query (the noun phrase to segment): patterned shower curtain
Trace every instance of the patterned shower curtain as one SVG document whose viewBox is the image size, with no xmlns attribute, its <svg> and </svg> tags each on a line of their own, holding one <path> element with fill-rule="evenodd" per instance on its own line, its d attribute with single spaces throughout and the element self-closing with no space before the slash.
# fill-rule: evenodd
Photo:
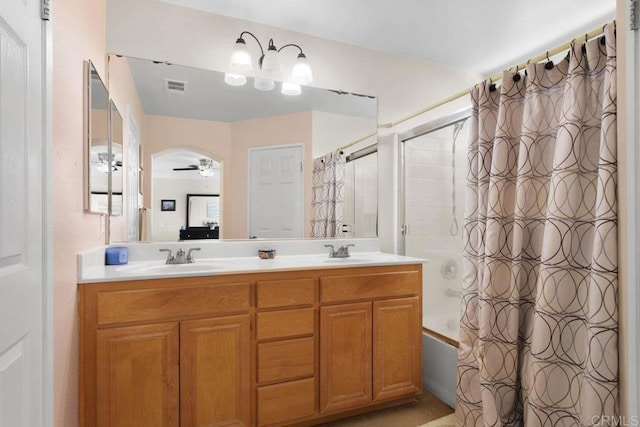
<svg viewBox="0 0 640 427">
<path fill-rule="evenodd" d="M 582 45 L 574 44 L 566 59 L 549 69 L 543 64 L 529 64 L 526 76 L 514 79 L 515 73 L 504 72 L 501 89 L 496 90 L 487 82 L 472 90 L 473 113 L 469 156 L 470 164 L 464 234 L 465 266 L 459 352 L 456 418 L 458 426 L 574 426 L 608 425 L 606 416 L 618 415 L 618 363 L 616 145 L 616 50 L 614 24 L 605 26 L 605 36 Z"/>
<path fill-rule="evenodd" d="M 316 238 L 327 237 L 337 237 L 339 232 L 339 228 L 343 220 L 344 186 L 345 178 L 345 159 L 342 152 L 338 150 L 319 158 L 314 159 L 313 168 L 311 236 Z"/>
</svg>

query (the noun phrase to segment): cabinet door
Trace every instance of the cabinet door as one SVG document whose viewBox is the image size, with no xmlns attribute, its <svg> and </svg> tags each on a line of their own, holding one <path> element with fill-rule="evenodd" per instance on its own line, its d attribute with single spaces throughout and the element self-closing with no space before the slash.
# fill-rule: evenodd
<svg viewBox="0 0 640 427">
<path fill-rule="evenodd" d="M 97 352 L 96 356 L 97 368 L 96 378 L 97 384 L 97 426 L 114 427 L 159 427 L 177 427 L 179 422 L 178 403 L 179 399 L 178 382 L 179 328 L 176 322 L 150 325 L 105 329 L 97 331 Z"/>
<path fill-rule="evenodd" d="M 388 399 L 418 393 L 422 388 L 421 332 L 420 303 L 419 297 L 412 297 L 400 299 L 377 301 L 373 303 L 373 390 L 374 400 Z"/>
<path fill-rule="evenodd" d="M 251 422 L 250 364 L 251 360 L 250 345 L 250 314 L 220 318 L 186 321 L 180 323 L 180 352 L 181 362 L 180 381 L 181 423 L 182 427 L 207 426 L 249 426 Z"/>
<path fill-rule="evenodd" d="M 320 331 L 320 409 L 322 413 L 342 411 L 366 405 L 372 402 L 372 354 L 371 350 L 372 330 L 372 304 L 368 302 L 321 307 Z"/>
</svg>

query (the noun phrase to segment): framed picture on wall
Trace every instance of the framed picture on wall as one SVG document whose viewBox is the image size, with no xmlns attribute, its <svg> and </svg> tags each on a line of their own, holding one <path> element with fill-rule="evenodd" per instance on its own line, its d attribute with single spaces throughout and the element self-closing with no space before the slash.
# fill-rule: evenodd
<svg viewBox="0 0 640 427">
<path fill-rule="evenodd" d="M 174 200 L 167 200 L 163 199 L 162 201 L 161 199 L 161 211 L 175 211 L 176 209 L 176 201 Z"/>
</svg>

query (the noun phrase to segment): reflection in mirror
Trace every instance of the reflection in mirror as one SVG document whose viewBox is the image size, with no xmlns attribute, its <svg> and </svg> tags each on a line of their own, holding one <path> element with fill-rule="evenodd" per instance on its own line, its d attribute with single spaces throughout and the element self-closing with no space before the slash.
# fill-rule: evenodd
<svg viewBox="0 0 640 427">
<path fill-rule="evenodd" d="M 200 224 L 193 219 L 189 219 L 188 195 L 193 193 L 204 194 L 220 194 L 220 164 L 209 158 L 205 154 L 192 151 L 171 149 L 153 157 L 153 184 L 152 207 L 154 212 L 151 231 L 155 240 L 179 240 L 182 230 L 194 226 L 205 227 L 200 220 Z M 176 200 L 175 211 L 161 211 L 161 200 Z M 220 219 L 218 214 L 218 224 Z"/>
<path fill-rule="evenodd" d="M 123 212 L 123 178 L 124 174 L 123 159 L 123 120 L 118 110 L 113 101 L 110 101 L 110 132 L 111 142 L 110 146 L 111 168 L 111 189 L 110 194 L 111 206 L 110 213 L 114 216 L 120 216 Z"/>
<path fill-rule="evenodd" d="M 187 207 L 186 230 L 181 230 L 180 237 L 181 240 L 192 239 L 218 239 L 220 230 L 220 198 L 218 194 L 187 194 Z"/>
<path fill-rule="evenodd" d="M 91 213 L 108 214 L 109 210 L 109 202 L 108 202 L 110 158 L 108 139 L 108 117 L 109 99 L 106 87 L 100 78 L 93 64 L 89 61 L 84 61 L 85 89 L 86 93 L 85 100 L 85 133 L 86 137 L 85 174 L 86 189 L 85 194 L 85 209 Z"/>
<path fill-rule="evenodd" d="M 249 237 L 249 183 L 250 178 L 249 153 L 251 149 L 298 145 L 302 148 L 302 163 L 294 168 L 302 175 L 304 228 L 301 236 L 311 236 L 312 158 L 323 156 L 367 135 L 375 134 L 377 127 L 377 100 L 373 97 L 304 86 L 300 96 L 285 96 L 279 90 L 261 91 L 250 85 L 235 88 L 224 83 L 224 73 L 127 57 L 111 55 L 109 79 L 131 81 L 144 110 L 144 117 L 135 118 L 141 125 L 141 145 L 145 154 L 145 176 L 151 183 L 144 195 L 144 206 L 150 209 L 149 234 L 152 241 L 176 240 L 181 226 L 186 226 L 184 201 L 187 193 L 220 194 L 221 239 L 244 239 Z M 211 159 L 219 163 L 221 176 L 217 178 L 218 188 L 214 189 L 213 181 L 209 179 L 210 188 L 204 190 L 194 187 L 182 189 L 183 193 L 174 197 L 158 194 L 173 188 L 171 180 L 182 180 L 186 171 L 173 171 L 178 165 L 173 166 L 160 178 L 156 172 L 162 159 L 168 160 L 182 153 L 191 153 L 191 159 L 178 160 L 181 167 L 198 166 L 200 159 Z M 167 212 L 160 211 L 160 199 L 177 199 L 176 212 L 182 209 L 181 219 L 167 218 Z M 345 155 L 376 142 L 373 137 L 345 150 Z M 192 185 L 205 181 L 201 175 Z M 358 190 L 345 197 L 354 197 Z M 375 232 L 375 227 L 370 227 L 369 233 Z M 375 233 L 363 237 L 374 237 Z"/>
</svg>

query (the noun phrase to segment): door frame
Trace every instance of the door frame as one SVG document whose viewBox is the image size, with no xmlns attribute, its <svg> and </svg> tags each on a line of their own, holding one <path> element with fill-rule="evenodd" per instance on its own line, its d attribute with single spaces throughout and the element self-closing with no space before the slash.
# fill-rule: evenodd
<svg viewBox="0 0 640 427">
<path fill-rule="evenodd" d="M 43 327 L 43 421 L 43 426 L 54 426 L 54 418 L 54 313 L 53 306 L 54 294 L 53 231 L 54 157 L 53 120 L 53 31 L 52 26 L 48 20 L 41 20 L 43 71 L 42 76 L 43 108 L 43 129 L 42 148 L 43 152 L 42 167 L 42 224 L 43 228 L 42 253 L 42 265 Z"/>
<path fill-rule="evenodd" d="M 301 151 L 301 159 L 303 167 L 301 174 L 301 187 L 300 198 L 303 205 L 301 222 L 300 225 L 302 232 L 302 238 L 305 238 L 305 220 L 307 209 L 305 205 L 305 148 L 303 143 L 292 143 L 288 144 L 273 145 L 254 147 L 249 147 L 247 151 L 247 198 L 246 221 L 247 238 L 249 238 L 251 234 L 251 204 L 252 200 L 251 187 L 251 165 L 252 153 L 259 151 L 287 148 L 292 148 L 299 147 Z"/>
</svg>

